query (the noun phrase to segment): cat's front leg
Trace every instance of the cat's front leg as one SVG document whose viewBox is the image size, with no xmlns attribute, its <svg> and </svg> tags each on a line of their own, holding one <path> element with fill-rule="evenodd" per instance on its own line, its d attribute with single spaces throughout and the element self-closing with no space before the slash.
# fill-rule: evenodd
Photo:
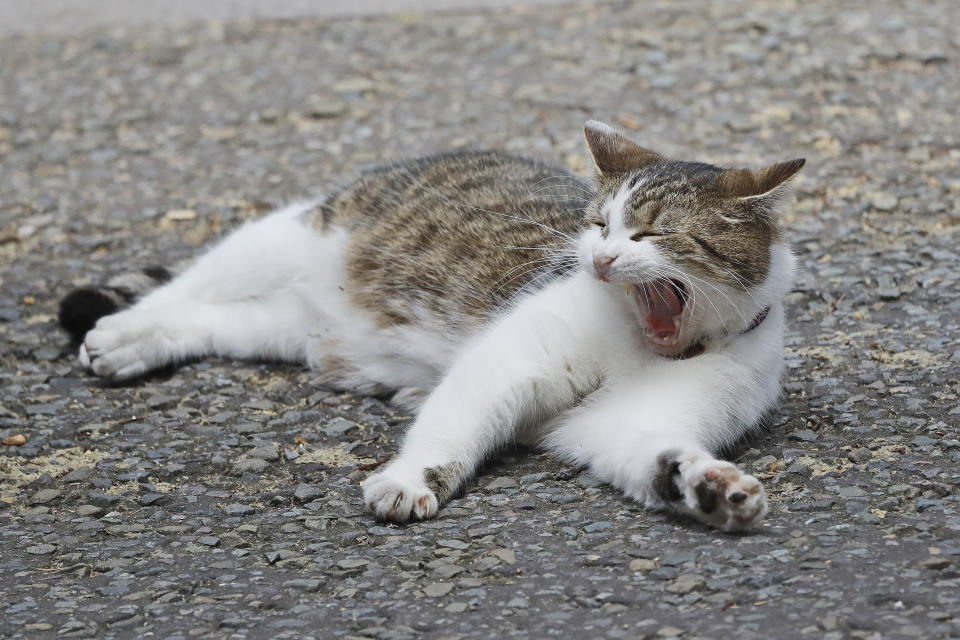
<svg viewBox="0 0 960 640">
<path fill-rule="evenodd" d="M 428 400 L 423 411 L 408 433 L 397 456 L 379 472 L 364 480 L 364 503 L 380 519 L 398 522 L 426 519 L 435 515 L 442 504 L 452 497 L 472 472 L 480 459 L 500 441 L 508 439 L 513 430 L 509 416 L 497 423 L 474 419 L 472 415 L 456 412 L 455 407 L 460 391 L 457 384 L 448 378 Z"/>
<path fill-rule="evenodd" d="M 364 481 L 364 503 L 378 518 L 398 522 L 434 517 L 441 505 L 453 496 L 482 460 L 501 444 L 512 439 L 517 427 L 535 394 L 530 387 L 533 383 L 520 371 L 501 370 L 496 372 L 498 360 L 489 350 L 476 350 L 462 358 L 426 401 L 418 417 L 407 434 L 396 457 L 380 471 Z"/>
<path fill-rule="evenodd" d="M 705 452 L 690 450 L 672 449 L 659 453 L 653 484 L 653 488 L 664 505 L 723 531 L 738 531 L 750 529 L 761 521 L 768 511 L 765 491 L 761 483 L 756 477 L 744 473 L 732 463 L 720 460 Z"/>
<path fill-rule="evenodd" d="M 432 517 L 443 503 L 453 496 L 484 458 L 515 437 L 518 428 L 545 420 L 568 408 L 597 385 L 597 372 L 581 352 L 584 341 L 580 328 L 591 325 L 567 321 L 576 310 L 567 311 L 568 300 L 579 299 L 566 291 L 579 285 L 572 280 L 525 302 L 465 350 L 424 404 L 394 460 L 364 482 L 364 503 L 379 518 L 399 522 Z"/>
</svg>

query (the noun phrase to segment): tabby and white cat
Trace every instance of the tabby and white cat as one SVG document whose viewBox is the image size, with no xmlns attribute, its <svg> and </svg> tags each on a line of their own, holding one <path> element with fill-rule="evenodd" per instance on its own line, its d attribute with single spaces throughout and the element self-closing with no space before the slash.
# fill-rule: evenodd
<svg viewBox="0 0 960 640">
<path fill-rule="evenodd" d="M 802 168 L 801 159 L 760 170 L 726 170 L 708 164 L 672 161 L 639 146 L 607 125 L 590 121 L 584 132 L 598 172 L 592 184 L 560 170 L 497 152 L 457 153 L 397 164 L 370 172 L 326 200 L 292 205 L 237 230 L 173 280 L 159 268 L 72 293 L 61 303 L 61 323 L 80 341 L 80 361 L 98 375 L 116 380 L 133 378 L 163 365 L 209 355 L 308 362 L 333 386 L 367 392 L 394 391 L 394 401 L 419 411 L 394 460 L 364 482 L 364 501 L 378 517 L 399 522 L 433 516 L 487 457 L 509 441 L 533 442 L 589 469 L 645 505 L 679 511 L 723 530 L 747 529 L 762 519 L 768 507 L 761 483 L 714 454 L 749 431 L 776 402 L 783 365 L 784 297 L 792 282 L 793 258 L 780 233 L 776 210 L 787 182 Z"/>
</svg>

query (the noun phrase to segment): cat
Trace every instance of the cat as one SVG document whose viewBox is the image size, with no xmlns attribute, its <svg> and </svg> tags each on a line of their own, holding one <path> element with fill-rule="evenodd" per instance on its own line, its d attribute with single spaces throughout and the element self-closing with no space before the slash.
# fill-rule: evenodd
<svg viewBox="0 0 960 640">
<path fill-rule="evenodd" d="M 168 364 L 211 355 L 307 362 L 327 384 L 364 393 L 393 392 L 393 401 L 418 412 L 395 457 L 363 483 L 364 504 L 380 519 L 399 522 L 430 517 L 459 490 L 483 460 L 510 442 L 532 443 L 584 467 L 644 505 L 686 515 L 724 531 L 746 530 L 762 520 L 768 508 L 760 480 L 715 457 L 719 450 L 746 435 L 777 402 L 783 368 L 784 298 L 792 283 L 794 260 L 781 232 L 777 209 L 804 159 L 778 163 L 761 170 L 724 169 L 705 163 L 674 161 L 642 147 L 607 124 L 589 120 L 583 129 L 596 172 L 589 182 L 562 170 L 496 151 L 451 153 L 386 166 L 369 172 L 327 198 L 291 205 L 236 230 L 176 277 L 159 267 L 70 293 L 61 303 L 60 322 L 79 341 L 79 361 L 102 378 L 126 381 Z"/>
</svg>

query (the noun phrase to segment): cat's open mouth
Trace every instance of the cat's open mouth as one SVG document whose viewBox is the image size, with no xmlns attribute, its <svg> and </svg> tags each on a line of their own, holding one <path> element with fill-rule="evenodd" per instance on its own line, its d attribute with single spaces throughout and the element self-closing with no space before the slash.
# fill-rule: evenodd
<svg viewBox="0 0 960 640">
<path fill-rule="evenodd" d="M 646 310 L 647 339 L 660 346 L 673 346 L 677 344 L 682 331 L 684 318 L 683 314 L 687 299 L 686 287 L 679 280 L 661 278 L 654 281 L 633 285 L 640 304 Z"/>
</svg>

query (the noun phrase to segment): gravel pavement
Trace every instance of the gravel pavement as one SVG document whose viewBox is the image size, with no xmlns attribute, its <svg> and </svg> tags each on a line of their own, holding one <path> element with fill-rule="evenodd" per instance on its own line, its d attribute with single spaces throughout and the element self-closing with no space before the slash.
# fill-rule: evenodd
<svg viewBox="0 0 960 640">
<path fill-rule="evenodd" d="M 953 2 L 706 2 L 683 0 L 434 14 L 104 28 L 68 36 L 0 36 L 0 494 L 0 638 L 738 638 L 960 638 L 960 66 L 960 4 Z M 372 163 L 458 147 L 498 147 L 588 170 L 580 129 L 590 117 L 608 120 L 665 154 L 732 165 L 757 165 L 798 156 L 808 158 L 786 223 L 802 269 L 790 305 L 784 401 L 765 432 L 738 452 L 737 462 L 764 479 L 772 505 L 769 519 L 752 535 L 726 535 L 639 508 L 590 475 L 536 451 L 509 450 L 432 521 L 400 527 L 377 523 L 363 510 L 359 486 L 370 465 L 390 454 L 410 418 L 380 400 L 325 391 L 303 367 L 207 360 L 121 387 L 105 385 L 81 371 L 55 321 L 56 303 L 67 290 L 133 266 L 175 261 L 275 205 L 328 190 Z"/>
</svg>

